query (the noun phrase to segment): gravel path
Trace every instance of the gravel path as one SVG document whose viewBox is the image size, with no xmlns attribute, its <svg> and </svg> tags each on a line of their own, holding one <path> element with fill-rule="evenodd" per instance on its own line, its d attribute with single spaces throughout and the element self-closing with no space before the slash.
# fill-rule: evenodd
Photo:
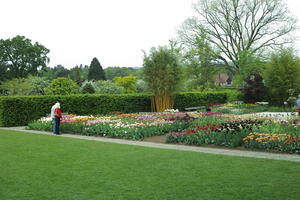
<svg viewBox="0 0 300 200">
<path fill-rule="evenodd" d="M 122 139 L 118 139 L 101 137 L 85 136 L 79 135 L 65 134 L 57 136 L 52 134 L 51 132 L 38 131 L 32 130 L 25 130 L 25 127 L 12 127 L 6 128 L 1 126 L 0 129 L 7 130 L 12 130 L 26 132 L 30 133 L 43 134 L 50 135 L 58 137 L 64 137 L 81 139 L 97 141 L 114 143 L 131 145 L 147 147 L 155 148 L 168 149 L 196 152 L 213 154 L 245 157 L 260 158 L 278 160 L 283 160 L 296 162 L 300 162 L 300 155 L 292 154 L 269 153 L 267 152 L 245 151 L 228 149 L 221 149 L 205 147 L 191 146 L 184 145 L 168 144 L 151 142 L 141 141 L 135 141 Z"/>
</svg>

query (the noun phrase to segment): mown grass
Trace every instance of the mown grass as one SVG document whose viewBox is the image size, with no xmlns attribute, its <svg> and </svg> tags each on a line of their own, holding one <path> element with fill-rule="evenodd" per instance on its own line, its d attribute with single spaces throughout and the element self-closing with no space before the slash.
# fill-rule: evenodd
<svg viewBox="0 0 300 200">
<path fill-rule="evenodd" d="M 300 163 L 294 162 L 225 156 L 141 147 L 66 138 L 58 136 L 40 135 L 4 130 L 0 130 L 0 199 L 7 200 L 77 200 L 81 199 L 96 200 L 117 200 L 122 199 L 135 200 L 162 200 L 166 199 L 191 200 L 200 199 L 204 200 L 223 199 L 227 200 L 238 199 L 248 200 L 259 199 L 279 199 L 300 199 Z"/>
</svg>

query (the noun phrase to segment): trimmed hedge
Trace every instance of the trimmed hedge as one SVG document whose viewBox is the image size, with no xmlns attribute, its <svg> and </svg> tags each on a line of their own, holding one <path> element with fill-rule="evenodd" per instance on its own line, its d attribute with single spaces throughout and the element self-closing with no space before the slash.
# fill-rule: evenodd
<svg viewBox="0 0 300 200">
<path fill-rule="evenodd" d="M 227 97 L 227 93 L 225 92 L 183 92 L 185 93 L 180 93 L 176 94 L 174 105 L 174 108 L 184 111 L 184 108 L 190 107 L 203 106 L 208 105 L 206 104 L 222 103 L 226 103 L 228 98 Z"/>
<path fill-rule="evenodd" d="M 49 114 L 52 106 L 58 101 L 61 103 L 62 112 L 73 114 L 84 115 L 103 114 L 107 114 L 111 112 L 118 111 L 127 113 L 130 112 L 147 112 L 151 110 L 150 105 L 150 95 L 140 95 L 137 94 L 133 95 L 77 95 L 55 96 L 37 96 L 31 97 L 27 96 L 9 97 L 0 97 L 0 126 L 20 126 L 27 125 L 31 121 L 38 119 Z"/>
<path fill-rule="evenodd" d="M 61 103 L 62 111 L 65 113 L 81 115 L 107 114 L 115 111 L 127 113 L 142 112 L 151 112 L 151 105 L 150 94 L 137 94 L 115 95 L 98 95 L 88 94 L 86 95 L 77 95 L 55 96 L 22 96 L 0 97 L 0 126 L 10 127 L 11 126 L 23 126 L 34 120 L 38 119 L 49 114 L 52 106 L 58 101 Z M 223 92 L 213 92 L 201 93 L 192 92 L 188 93 L 180 93 L 176 94 L 174 105 L 174 108 L 184 111 L 184 108 L 189 107 L 205 105 L 209 103 L 225 103 L 227 100 L 227 93 Z"/>
</svg>

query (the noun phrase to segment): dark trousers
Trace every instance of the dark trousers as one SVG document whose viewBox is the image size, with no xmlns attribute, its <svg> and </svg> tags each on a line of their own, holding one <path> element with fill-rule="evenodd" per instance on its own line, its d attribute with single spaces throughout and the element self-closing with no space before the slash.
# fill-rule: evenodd
<svg viewBox="0 0 300 200">
<path fill-rule="evenodd" d="M 56 118 L 55 120 L 54 118 L 54 122 L 53 133 L 56 134 L 61 134 L 59 132 L 60 122 L 60 118 Z"/>
</svg>

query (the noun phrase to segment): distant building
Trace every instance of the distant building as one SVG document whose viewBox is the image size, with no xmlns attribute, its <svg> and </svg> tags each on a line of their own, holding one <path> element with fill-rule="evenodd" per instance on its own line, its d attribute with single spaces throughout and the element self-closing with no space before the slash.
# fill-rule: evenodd
<svg viewBox="0 0 300 200">
<path fill-rule="evenodd" d="M 228 74 L 224 73 L 219 73 L 221 74 L 218 74 L 214 76 L 213 75 L 213 79 L 216 85 L 223 86 L 230 86 L 232 85 L 232 81 L 230 77 L 229 78 Z"/>
</svg>

